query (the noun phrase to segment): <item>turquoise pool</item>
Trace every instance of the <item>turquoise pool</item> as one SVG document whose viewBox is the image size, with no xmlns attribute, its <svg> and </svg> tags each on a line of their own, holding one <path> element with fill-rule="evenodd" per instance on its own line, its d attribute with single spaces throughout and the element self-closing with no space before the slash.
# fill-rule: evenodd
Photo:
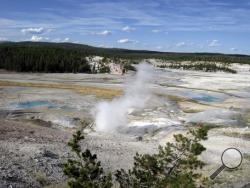
<svg viewBox="0 0 250 188">
<path fill-rule="evenodd" d="M 28 101 L 16 103 L 11 103 L 10 106 L 11 108 L 18 109 L 28 109 L 37 108 L 44 107 L 51 108 L 55 108 L 57 105 L 49 101 L 45 101 L 39 100 L 37 101 Z"/>
<path fill-rule="evenodd" d="M 203 94 L 199 96 L 196 96 L 190 98 L 197 101 L 208 102 L 217 102 L 221 101 L 221 99 L 217 97 L 209 95 Z"/>
<path fill-rule="evenodd" d="M 220 102 L 224 100 L 222 96 L 215 95 L 211 94 L 202 93 L 194 92 L 189 92 L 185 94 L 185 96 L 193 100 L 200 102 L 212 103 L 213 102 Z"/>
</svg>

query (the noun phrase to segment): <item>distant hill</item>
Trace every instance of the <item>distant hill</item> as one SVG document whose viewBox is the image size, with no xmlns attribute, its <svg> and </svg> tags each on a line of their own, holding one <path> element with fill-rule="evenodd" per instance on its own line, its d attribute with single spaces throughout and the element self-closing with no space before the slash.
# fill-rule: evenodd
<svg viewBox="0 0 250 188">
<path fill-rule="evenodd" d="M 112 58 L 120 58 L 133 60 L 134 59 L 139 60 L 137 59 L 155 58 L 164 60 L 181 61 L 207 61 L 214 62 L 233 63 L 250 64 L 250 56 L 246 55 L 211 53 L 186 53 L 164 52 L 141 50 L 133 50 L 114 48 L 103 48 L 80 44 L 70 43 L 61 43 L 39 42 L 2 42 L 0 45 L 0 68 L 17 71 L 47 72 L 91 72 L 86 62 L 85 57 L 94 55 Z"/>
<path fill-rule="evenodd" d="M 204 52 L 200 53 L 192 53 L 170 52 L 161 52 L 157 51 L 141 50 L 134 50 L 115 48 L 110 48 L 94 47 L 89 45 L 73 43 L 63 43 L 41 42 L 32 42 L 28 41 L 20 42 L 10 42 L 6 41 L 8 42 L 1 42 L 0 47 L 4 46 L 29 47 L 53 47 L 57 48 L 74 49 L 75 49 L 87 52 L 85 53 L 90 53 L 90 55 L 96 55 L 94 54 L 101 55 L 103 54 L 115 56 L 117 55 L 120 56 L 125 56 L 133 54 L 136 59 L 137 56 L 145 56 L 145 58 L 158 56 L 159 58 L 170 56 L 172 56 L 170 55 L 182 57 L 181 56 L 218 56 L 230 57 L 243 58 L 249 58 L 250 60 L 250 55 L 236 54 L 232 54 L 212 53 L 208 53 Z"/>
</svg>

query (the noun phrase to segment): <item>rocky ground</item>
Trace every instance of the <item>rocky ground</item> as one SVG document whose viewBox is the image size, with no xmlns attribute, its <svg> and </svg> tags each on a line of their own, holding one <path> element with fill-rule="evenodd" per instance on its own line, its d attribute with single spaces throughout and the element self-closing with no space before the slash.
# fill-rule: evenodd
<svg viewBox="0 0 250 188">
<path fill-rule="evenodd" d="M 55 183 L 63 180 L 62 165 L 65 157 L 69 157 L 68 150 L 66 144 L 67 141 L 70 136 L 70 132 L 54 128 L 43 122 L 17 121 L 1 119 L 0 128 L 0 148 L 1 156 L 0 165 L 1 169 L 0 174 L 1 177 L 0 182 L 1 187 L 41 187 L 49 183 Z"/>
<path fill-rule="evenodd" d="M 42 187 L 48 185 L 53 185 L 61 183 L 66 180 L 63 174 L 63 164 L 68 158 L 73 157 L 69 150 L 67 143 L 71 137 L 74 130 L 70 129 L 56 128 L 47 123 L 40 121 L 22 121 L 1 119 L 0 128 L 0 151 L 1 155 L 0 160 L 0 187 Z M 153 142 L 147 143 L 140 141 L 140 143 L 136 137 L 128 137 L 117 133 L 116 135 L 110 134 L 101 135 L 97 133 L 92 133 L 83 141 L 82 145 L 83 149 L 87 148 L 96 153 L 101 160 L 103 165 L 106 170 L 111 171 L 122 168 L 127 169 L 132 166 L 133 157 L 136 152 L 145 153 L 150 153 L 158 148 Z"/>
</svg>

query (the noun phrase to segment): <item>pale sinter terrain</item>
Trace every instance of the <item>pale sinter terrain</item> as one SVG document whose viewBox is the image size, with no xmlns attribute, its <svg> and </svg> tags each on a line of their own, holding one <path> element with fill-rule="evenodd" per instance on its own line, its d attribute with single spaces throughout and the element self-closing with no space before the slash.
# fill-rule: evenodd
<svg viewBox="0 0 250 188">
<path fill-rule="evenodd" d="M 214 187 L 240 187 L 248 183 L 250 178 L 250 131 L 248 127 L 250 122 L 250 83 L 249 66 L 233 65 L 238 73 L 234 74 L 220 72 L 214 73 L 155 68 L 150 83 L 144 83 L 147 90 L 150 94 L 141 107 L 128 106 L 126 113 L 126 125 L 116 130 L 110 130 L 106 132 L 95 131 L 95 123 L 91 129 L 85 130 L 88 134 L 83 146 L 97 153 L 105 169 L 113 171 L 120 168 L 129 168 L 133 163 L 133 157 L 136 152 L 143 153 L 154 153 L 159 145 L 172 140 L 172 134 L 186 131 L 187 127 L 201 122 L 213 126 L 209 133 L 209 138 L 204 144 L 207 148 L 206 152 L 202 154 L 202 158 L 207 164 L 203 171 L 209 176 L 220 164 L 220 154 L 228 147 L 238 147 L 244 155 L 243 163 L 239 169 L 231 172 L 225 171 L 216 178 Z M 0 127 L 0 185 L 6 186 L 21 187 L 33 186 L 38 187 L 49 184 L 61 183 L 65 181 L 62 171 L 62 164 L 70 155 L 67 143 L 72 134 L 80 125 L 80 120 L 86 120 L 93 123 L 97 114 L 96 105 L 102 101 L 108 101 L 121 96 L 129 85 L 133 85 L 134 71 L 124 75 L 98 74 L 53 74 L 0 72 L 0 116 L 1 120 Z"/>
</svg>

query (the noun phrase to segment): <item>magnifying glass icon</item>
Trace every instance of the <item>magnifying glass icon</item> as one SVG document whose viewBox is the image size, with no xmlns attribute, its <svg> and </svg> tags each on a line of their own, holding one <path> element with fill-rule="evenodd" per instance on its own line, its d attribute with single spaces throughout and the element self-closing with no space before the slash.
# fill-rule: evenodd
<svg viewBox="0 0 250 188">
<path fill-rule="evenodd" d="M 239 149 L 235 148 L 228 148 L 224 150 L 221 156 L 221 160 L 222 164 L 210 177 L 212 179 L 213 179 L 221 172 L 226 168 L 229 169 L 234 169 L 238 168 L 241 164 L 243 159 L 243 156 Z"/>
</svg>

